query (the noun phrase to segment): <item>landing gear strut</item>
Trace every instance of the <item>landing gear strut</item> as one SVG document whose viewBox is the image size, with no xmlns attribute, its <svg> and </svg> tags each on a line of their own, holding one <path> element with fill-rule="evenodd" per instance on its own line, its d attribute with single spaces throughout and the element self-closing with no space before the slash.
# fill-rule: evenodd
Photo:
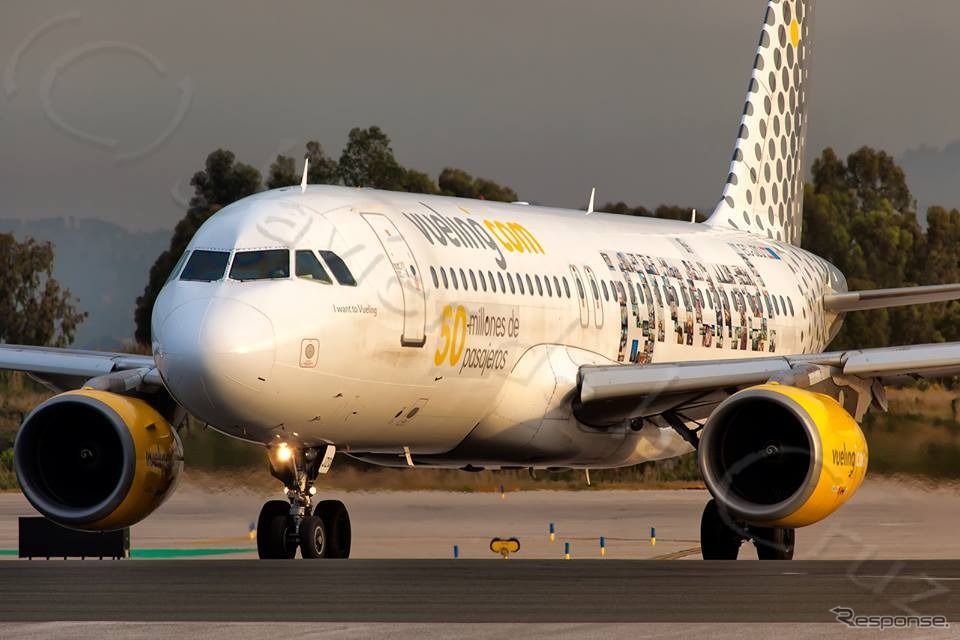
<svg viewBox="0 0 960 640">
<path fill-rule="evenodd" d="M 719 506 L 715 500 L 711 499 L 704 509 L 701 521 L 701 547 L 703 560 L 737 560 L 742 543 L 748 540 L 753 541 L 759 560 L 789 560 L 793 558 L 795 546 L 795 529 L 785 528 L 769 528 L 750 526 L 736 520 Z"/>
<path fill-rule="evenodd" d="M 284 484 L 288 501 L 276 500 L 268 501 L 260 511 L 257 529 L 257 548 L 260 559 L 293 559 L 299 547 L 304 559 L 333 558 L 349 558 L 351 542 L 351 527 L 347 510 L 342 502 L 335 500 L 320 501 L 313 509 L 312 500 L 317 491 L 314 485 L 324 461 L 323 449 L 311 448 L 297 450 L 283 443 L 271 448 L 269 455 L 271 473 Z"/>
</svg>

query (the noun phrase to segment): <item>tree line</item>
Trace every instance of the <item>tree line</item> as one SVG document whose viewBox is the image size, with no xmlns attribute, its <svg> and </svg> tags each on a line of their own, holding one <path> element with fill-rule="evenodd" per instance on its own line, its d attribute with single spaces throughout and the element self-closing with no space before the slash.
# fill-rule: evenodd
<svg viewBox="0 0 960 640">
<path fill-rule="evenodd" d="M 865 146 L 842 159 L 828 147 L 812 163 L 811 178 L 805 187 L 802 247 L 834 263 L 846 276 L 851 290 L 960 282 L 960 211 L 935 205 L 926 211 L 926 226 L 920 224 L 904 170 L 886 153 Z M 10 234 L 0 234 L 0 262 L 5 276 L 0 281 L 0 342 L 62 346 L 69 344 L 86 314 L 78 310 L 78 302 L 52 278 L 53 247 L 30 239 L 19 242 Z M 309 184 L 334 184 L 502 201 L 518 201 L 515 190 L 456 168 L 446 168 L 435 178 L 399 163 L 386 133 L 376 127 L 352 129 L 339 158 L 330 157 L 316 140 L 305 144 Z M 150 317 L 157 294 L 198 228 L 213 214 L 233 202 L 259 191 L 300 184 L 303 160 L 279 154 L 265 176 L 227 150 L 218 149 L 207 156 L 203 168 L 190 179 L 194 192 L 184 216 L 176 225 L 169 246 L 153 263 L 143 294 L 136 299 L 135 340 L 146 347 L 150 344 Z M 928 305 L 850 313 L 830 348 L 839 349 L 960 340 L 960 301 Z M 689 221 L 694 212 L 691 208 L 665 204 L 653 209 L 610 201 L 596 210 L 619 214 Z M 699 222 L 707 216 L 697 212 Z"/>
</svg>

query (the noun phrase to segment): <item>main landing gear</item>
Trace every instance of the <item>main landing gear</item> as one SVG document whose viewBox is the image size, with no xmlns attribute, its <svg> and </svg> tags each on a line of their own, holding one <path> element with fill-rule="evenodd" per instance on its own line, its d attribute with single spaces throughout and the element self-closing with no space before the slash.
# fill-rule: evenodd
<svg viewBox="0 0 960 640">
<path fill-rule="evenodd" d="M 736 560 L 743 542 L 749 540 L 753 542 L 760 560 L 792 560 L 795 548 L 795 528 L 768 528 L 751 526 L 737 521 L 720 507 L 715 500 L 711 499 L 704 509 L 701 521 L 701 547 L 703 560 Z"/>
<path fill-rule="evenodd" d="M 283 443 L 271 448 L 269 457 L 272 475 L 284 483 L 288 501 L 278 500 L 267 501 L 262 508 L 257 523 L 257 548 L 260 559 L 293 559 L 299 547 L 303 559 L 332 558 L 349 558 L 351 544 L 351 528 L 348 512 L 343 503 L 337 500 L 319 501 L 314 508 L 312 502 L 316 492 L 314 485 L 323 463 L 329 466 L 330 454 L 325 461 L 324 450 L 317 448 L 298 450 Z"/>
</svg>

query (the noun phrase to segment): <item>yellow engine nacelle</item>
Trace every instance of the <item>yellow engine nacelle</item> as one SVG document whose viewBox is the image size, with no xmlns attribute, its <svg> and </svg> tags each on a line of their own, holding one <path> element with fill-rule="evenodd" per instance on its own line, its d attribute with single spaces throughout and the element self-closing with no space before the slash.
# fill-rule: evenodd
<svg viewBox="0 0 960 640">
<path fill-rule="evenodd" d="M 21 427 L 16 440 L 14 458 L 18 480 L 25 496 L 38 511 L 49 519 L 71 528 L 100 531 L 124 528 L 140 521 L 159 507 L 174 490 L 183 465 L 182 445 L 176 431 L 156 410 L 143 400 L 103 391 L 85 389 L 60 394 L 44 402 L 31 412 Z"/>
<path fill-rule="evenodd" d="M 847 501 L 860 486 L 866 473 L 868 452 L 864 434 L 854 419 L 839 403 L 829 396 L 793 387 L 772 383 L 746 389 L 728 398 L 711 415 L 703 431 L 699 446 L 699 466 L 706 485 L 718 503 L 735 517 L 750 524 L 791 528 L 807 526 L 825 518 Z"/>
</svg>

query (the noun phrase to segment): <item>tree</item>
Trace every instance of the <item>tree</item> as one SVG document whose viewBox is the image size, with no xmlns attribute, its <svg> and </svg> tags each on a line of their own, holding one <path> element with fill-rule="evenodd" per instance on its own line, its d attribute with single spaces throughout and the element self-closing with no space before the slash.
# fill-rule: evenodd
<svg viewBox="0 0 960 640">
<path fill-rule="evenodd" d="M 422 172 L 414 170 L 406 169 L 404 172 L 402 187 L 403 191 L 414 193 L 433 194 L 439 193 L 436 185 L 428 175 Z"/>
<path fill-rule="evenodd" d="M 907 286 L 943 282 L 950 270 L 944 268 L 951 258 L 943 255 L 934 265 L 927 251 L 928 239 L 918 222 L 913 208 L 915 202 L 906 183 L 905 174 L 886 153 L 865 146 L 849 155 L 845 163 L 828 147 L 812 165 L 813 182 L 805 188 L 803 247 L 835 265 L 846 275 L 849 287 L 854 290 Z M 847 314 L 843 328 L 830 346 L 835 349 L 874 347 L 934 340 L 936 308 L 903 307 Z M 949 241 L 949 229 L 942 229 L 947 238 L 937 239 L 938 246 Z"/>
<path fill-rule="evenodd" d="M 624 202 L 621 201 L 617 202 L 608 202 L 595 210 L 601 212 L 624 215 L 651 217 L 653 216 L 652 212 L 644 206 L 631 207 Z"/>
<path fill-rule="evenodd" d="M 366 129 L 354 128 L 349 132 L 347 143 L 340 158 L 338 172 L 344 185 L 398 191 L 403 191 L 407 178 L 407 172 L 397 161 L 392 150 L 390 138 L 376 125 Z"/>
<path fill-rule="evenodd" d="M 135 338 L 138 343 L 149 347 L 151 340 L 151 316 L 155 301 L 165 282 L 195 233 L 208 218 L 222 208 L 263 188 L 260 172 L 251 166 L 236 162 L 235 155 L 230 151 L 218 149 L 207 157 L 204 169 L 194 174 L 191 183 L 195 190 L 186 215 L 176 225 L 169 249 L 160 255 L 150 269 L 148 282 L 142 295 L 137 298 L 135 313 Z"/>
<path fill-rule="evenodd" d="M 309 160 L 308 177 L 308 184 L 338 184 L 340 180 L 337 161 L 327 156 L 322 146 L 316 141 L 309 141 L 306 145 L 306 152 L 304 157 Z M 276 160 L 271 164 L 266 184 L 268 189 L 272 189 L 300 184 L 302 177 L 302 161 L 299 162 L 290 157 L 278 155 Z"/>
<path fill-rule="evenodd" d="M 53 276 L 54 248 L 49 242 L 40 243 L 31 238 L 18 242 L 12 234 L 0 234 L 0 273 L 4 274 L 0 281 L 0 343 L 63 347 L 72 343 L 77 328 L 87 316 L 86 312 L 77 311 L 74 299 L 69 290 L 63 288 Z"/>
<path fill-rule="evenodd" d="M 519 199 L 517 194 L 513 189 L 501 185 L 491 180 L 483 178 L 475 178 L 463 170 L 449 167 L 444 169 L 439 176 L 438 181 L 440 193 L 449 196 L 507 202 L 514 202 Z"/>
<path fill-rule="evenodd" d="M 894 210 L 905 214 L 915 212 L 915 201 L 907 186 L 905 172 L 897 165 L 892 157 L 882 151 L 877 151 L 868 147 L 863 147 L 848 156 L 847 162 L 848 188 L 857 194 L 862 210 L 872 210 L 878 208 L 883 200 L 888 201 Z"/>
</svg>

